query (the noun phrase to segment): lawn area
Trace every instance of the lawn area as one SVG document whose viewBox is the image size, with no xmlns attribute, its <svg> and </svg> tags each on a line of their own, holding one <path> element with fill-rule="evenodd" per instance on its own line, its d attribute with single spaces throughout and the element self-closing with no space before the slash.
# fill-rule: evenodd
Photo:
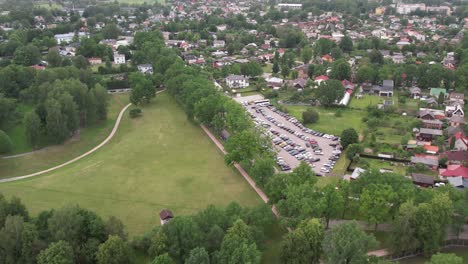
<svg viewBox="0 0 468 264">
<path fill-rule="evenodd" d="M 347 173 L 346 169 L 350 162 L 351 161 L 346 158 L 346 155 L 341 155 L 332 171 L 335 174 L 339 175 L 343 175 L 347 174 Z"/>
<path fill-rule="evenodd" d="M 446 249 L 442 250 L 442 253 L 453 253 L 463 258 L 463 263 L 468 264 L 468 249 L 465 247 L 453 247 Z M 399 261 L 399 263 L 404 264 L 423 264 L 429 262 L 430 258 L 426 258 L 422 256 L 417 256 L 415 257 L 409 258 L 402 260 Z"/>
<path fill-rule="evenodd" d="M 80 134 L 68 140 L 65 144 L 52 146 L 48 147 L 30 155 L 9 159 L 0 159 L 0 178 L 5 178 L 23 175 L 49 168 L 67 161 L 93 148 L 106 138 L 112 129 L 118 114 L 123 107 L 128 103 L 128 95 L 112 95 L 110 98 L 108 113 L 108 120 L 81 130 Z M 20 125 L 16 128 L 16 135 L 11 139 L 17 142 L 23 142 L 22 149 L 26 151 L 30 150 L 25 143 L 24 128 Z M 15 149 L 16 153 L 20 152 Z"/>
<path fill-rule="evenodd" d="M 363 95 L 363 97 L 359 99 L 358 99 L 353 96 L 350 102 L 349 107 L 354 108 L 361 109 L 365 109 L 369 106 L 377 106 L 378 104 L 383 102 L 383 98 L 385 97 L 381 97 L 376 95 Z"/>
<path fill-rule="evenodd" d="M 363 126 L 362 119 L 366 114 L 364 111 L 342 108 L 344 109 L 340 109 L 342 116 L 337 118 L 335 115 L 338 110 L 337 108 L 326 108 L 312 107 L 319 112 L 320 118 L 318 122 L 314 124 L 307 125 L 309 128 L 325 133 L 337 135 L 341 135 L 343 130 L 349 128 L 355 128 L 358 132 L 362 130 Z M 287 106 L 288 112 L 300 120 L 302 120 L 302 113 L 309 107 L 305 106 Z"/>
<path fill-rule="evenodd" d="M 105 218 L 114 215 L 123 221 L 131 236 L 142 233 L 159 224 L 159 211 L 164 208 L 172 210 L 176 216 L 191 214 L 211 204 L 224 207 L 233 200 L 245 206 L 252 206 L 262 203 L 260 199 L 243 178 L 230 167 L 226 166 L 221 153 L 199 127 L 188 121 L 184 112 L 169 95 L 164 93 L 157 96 L 153 103 L 143 108 L 143 116 L 136 119 L 130 119 L 129 115 L 125 114 L 118 132 L 110 142 L 95 153 L 62 169 L 46 175 L 15 182 L 0 184 L 0 192 L 8 196 L 15 195 L 21 198 L 33 215 L 43 210 L 60 207 L 69 204 L 76 204 L 94 211 Z"/>
<path fill-rule="evenodd" d="M 359 167 L 364 167 L 364 164 L 368 164 L 369 168 L 374 169 L 382 169 L 393 170 L 393 172 L 398 174 L 405 175 L 406 175 L 406 167 L 402 164 L 394 162 L 387 161 L 375 159 L 372 159 L 360 157 L 359 162 L 358 164 L 353 164 L 352 168 Z"/>
</svg>

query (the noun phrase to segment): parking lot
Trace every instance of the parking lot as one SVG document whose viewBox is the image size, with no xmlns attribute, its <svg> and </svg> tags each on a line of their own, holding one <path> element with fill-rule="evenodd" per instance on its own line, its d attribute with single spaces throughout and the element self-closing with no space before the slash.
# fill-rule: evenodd
<svg viewBox="0 0 468 264">
<path fill-rule="evenodd" d="M 277 152 L 277 163 L 282 171 L 290 171 L 299 165 L 301 161 L 308 163 L 318 175 L 323 175 L 329 173 L 333 168 L 341 153 L 339 142 L 339 138 L 333 135 L 328 135 L 305 127 L 296 119 L 287 114 L 280 111 L 266 102 L 255 101 L 259 103 L 240 101 L 249 113 L 258 127 L 262 126 L 265 130 L 265 134 L 271 138 Z"/>
</svg>

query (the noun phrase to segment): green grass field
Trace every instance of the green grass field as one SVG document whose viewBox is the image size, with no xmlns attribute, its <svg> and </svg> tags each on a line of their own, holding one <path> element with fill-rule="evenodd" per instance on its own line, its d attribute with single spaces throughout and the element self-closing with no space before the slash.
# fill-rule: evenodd
<svg viewBox="0 0 468 264">
<path fill-rule="evenodd" d="M 373 95 L 363 95 L 363 97 L 359 99 L 358 99 L 353 96 L 349 104 L 349 107 L 354 108 L 361 109 L 365 109 L 369 106 L 377 106 L 378 104 L 383 102 L 384 98 L 379 96 Z"/>
<path fill-rule="evenodd" d="M 126 114 L 116 135 L 109 143 L 95 153 L 77 162 L 55 172 L 35 178 L 0 185 L 0 191 L 8 196 L 15 195 L 21 198 L 34 215 L 42 210 L 59 207 L 69 204 L 76 204 L 94 211 L 104 217 L 115 215 L 125 223 L 130 235 L 141 234 L 159 223 L 159 211 L 164 208 L 170 209 L 177 215 L 191 214 L 211 204 L 223 206 L 234 200 L 245 206 L 253 206 L 262 202 L 243 178 L 231 168 L 226 166 L 221 153 L 199 127 L 188 121 L 185 114 L 167 94 L 160 94 L 152 104 L 143 108 L 143 116 L 133 120 Z"/>
<path fill-rule="evenodd" d="M 320 118 L 318 122 L 314 124 L 306 125 L 310 128 L 322 132 L 336 135 L 340 135 L 343 130 L 349 128 L 355 128 L 358 132 L 362 130 L 363 126 L 362 119 L 365 115 L 364 111 L 348 109 L 340 109 L 342 116 L 340 117 L 336 117 L 335 114 L 338 110 L 333 108 L 324 108 L 312 107 L 319 112 Z M 300 120 L 302 120 L 302 113 L 309 107 L 305 106 L 287 106 L 288 112 Z"/>
<path fill-rule="evenodd" d="M 41 150 L 33 154 L 11 159 L 0 159 L 0 178 L 5 178 L 23 175 L 49 168 L 67 161 L 91 149 L 107 137 L 111 130 L 120 111 L 128 102 L 128 95 L 111 95 L 108 113 L 108 118 L 106 121 L 81 130 L 80 135 L 72 138 L 62 145 L 51 146 Z M 21 142 L 25 143 L 24 129 L 20 126 L 16 126 L 18 134 L 13 137 L 13 141 Z M 31 149 L 24 148 L 25 152 Z"/>
</svg>

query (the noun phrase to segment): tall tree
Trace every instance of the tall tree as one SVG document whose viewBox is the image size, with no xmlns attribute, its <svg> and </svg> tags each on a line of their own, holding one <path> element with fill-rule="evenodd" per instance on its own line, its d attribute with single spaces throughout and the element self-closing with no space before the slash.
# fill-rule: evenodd
<svg viewBox="0 0 468 264">
<path fill-rule="evenodd" d="M 302 263 L 306 264 L 311 263 L 320 263 L 320 259 L 322 254 L 322 243 L 324 236 L 324 230 L 323 226 L 318 219 L 310 219 L 310 220 L 301 222 L 295 230 L 287 234 L 282 243 L 281 254 L 281 259 L 282 263 L 293 263 L 298 264 Z"/>
<path fill-rule="evenodd" d="M 111 235 L 103 244 L 99 245 L 99 248 L 97 252 L 96 258 L 98 264 L 124 264 L 128 263 L 132 260 L 131 255 L 131 250 L 128 244 L 118 236 Z"/>
<path fill-rule="evenodd" d="M 263 187 L 267 183 L 269 179 L 274 173 L 274 166 L 275 164 L 274 159 L 268 156 L 262 156 L 258 158 L 257 158 L 252 166 L 250 170 L 250 174 L 259 185 Z"/>
<path fill-rule="evenodd" d="M 397 253 L 401 253 L 405 251 L 414 249 L 419 247 L 419 241 L 417 240 L 415 222 L 416 213 L 417 207 L 411 202 L 406 202 L 400 206 L 399 213 L 392 225 L 392 232 L 391 239 L 392 243 L 393 251 Z"/>
<path fill-rule="evenodd" d="M 355 129 L 353 128 L 344 129 L 341 135 L 341 144 L 345 149 L 348 145 L 358 143 L 359 137 Z"/>
<path fill-rule="evenodd" d="M 463 258 L 456 255 L 457 254 L 451 253 L 437 253 L 432 256 L 429 264 L 462 264 L 463 262 Z"/>
<path fill-rule="evenodd" d="M 239 218 L 228 231 L 222 242 L 220 250 L 217 255 L 217 260 L 221 263 L 230 263 L 235 264 L 250 263 L 254 264 L 256 263 L 260 263 L 260 254 L 254 241 L 252 235 L 250 228 Z"/>
<path fill-rule="evenodd" d="M 342 59 L 335 61 L 332 65 L 331 78 L 339 80 L 343 80 L 348 79 L 349 81 L 351 74 L 351 68 L 347 61 L 343 59 Z"/>
<path fill-rule="evenodd" d="M 200 240 L 202 235 L 199 228 L 191 217 L 176 217 L 167 224 L 163 225 L 163 231 L 167 239 L 168 251 L 171 257 L 178 261 L 182 262 L 184 259 L 188 258 L 192 249 L 198 246 L 201 242 Z"/>
<path fill-rule="evenodd" d="M 38 264 L 71 264 L 75 263 L 74 259 L 73 250 L 71 246 L 66 242 L 61 240 L 57 242 L 50 244 L 48 248 L 40 252 L 38 256 Z"/>
<path fill-rule="evenodd" d="M 9 152 L 13 150 L 13 144 L 10 138 L 4 131 L 0 130 L 0 154 L 8 153 Z"/>
<path fill-rule="evenodd" d="M 58 49 L 57 48 L 54 48 L 50 49 L 46 57 L 47 62 L 50 67 L 57 67 L 61 66 L 62 61 L 62 57 L 61 57 Z"/>
<path fill-rule="evenodd" d="M 327 264 L 337 264 L 360 263 L 366 263 L 368 258 L 367 253 L 370 249 L 377 245 L 377 242 L 374 236 L 368 235 L 360 229 L 359 225 L 355 222 L 351 222 L 349 223 L 344 223 L 334 227 L 326 234 L 323 242 L 324 258 L 324 262 Z"/>
<path fill-rule="evenodd" d="M 329 184 L 320 190 L 323 195 L 318 202 L 322 208 L 322 216 L 325 220 L 326 226 L 327 229 L 329 226 L 329 222 L 331 218 L 336 218 L 340 216 L 343 210 L 344 204 L 344 200 L 340 191 L 333 185 Z"/>
<path fill-rule="evenodd" d="M 28 44 L 30 45 L 20 47 L 16 50 L 14 54 L 13 61 L 16 64 L 27 66 L 28 66 L 39 63 L 41 56 L 39 49 L 35 46 L 31 44 Z"/>
<path fill-rule="evenodd" d="M 170 257 L 168 253 L 166 253 L 161 255 L 160 255 L 155 258 L 151 263 L 152 264 L 175 264 L 176 262 Z"/>
<path fill-rule="evenodd" d="M 190 251 L 190 255 L 188 259 L 185 260 L 185 264 L 209 264 L 210 262 L 209 255 L 207 251 L 204 248 L 198 247 Z"/>
<path fill-rule="evenodd" d="M 66 116 L 62 112 L 60 103 L 56 100 L 51 98 L 47 100 L 45 106 L 47 115 L 46 118 L 46 132 L 51 140 L 56 143 L 60 143 L 64 141 L 68 137 L 70 132 L 67 127 Z"/>
<path fill-rule="evenodd" d="M 360 197 L 360 212 L 366 219 L 369 224 L 374 224 L 376 230 L 379 223 L 381 223 L 389 218 L 390 214 L 390 203 L 393 199 L 394 193 L 392 189 L 389 185 L 383 184 L 372 184 L 365 188 Z"/>
<path fill-rule="evenodd" d="M 343 96 L 345 90 L 341 82 L 337 80 L 329 80 L 321 83 L 316 91 L 317 98 L 322 105 L 326 106 L 330 106 L 332 105 Z"/>
<path fill-rule="evenodd" d="M 339 46 L 342 51 L 346 53 L 350 53 L 353 49 L 353 44 L 352 39 L 348 36 L 344 36 L 341 40 Z"/>
<path fill-rule="evenodd" d="M 42 127 L 41 121 L 39 117 L 36 113 L 35 111 L 30 111 L 32 112 L 27 113 L 24 118 L 24 122 L 26 131 L 26 137 L 28 141 L 28 142 L 33 148 L 37 148 L 40 144 L 41 143 Z"/>
</svg>

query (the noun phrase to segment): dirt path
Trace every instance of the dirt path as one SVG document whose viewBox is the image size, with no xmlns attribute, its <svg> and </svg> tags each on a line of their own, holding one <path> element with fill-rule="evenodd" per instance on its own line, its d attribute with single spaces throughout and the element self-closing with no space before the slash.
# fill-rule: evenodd
<svg viewBox="0 0 468 264">
<path fill-rule="evenodd" d="M 234 166 L 249 184 L 256 192 L 264 202 L 268 204 L 269 199 L 265 193 L 259 188 L 256 185 L 254 181 L 242 167 L 237 163 L 235 163 Z M 221 151 L 225 156 L 227 153 L 224 148 L 224 147 L 220 141 L 203 125 L 200 125 L 201 127 L 204 131 L 210 138 Z M 276 217 L 280 217 L 277 211 L 275 206 L 272 206 L 272 211 Z"/>
<path fill-rule="evenodd" d="M 133 104 L 129 103 L 121 110 L 117 118 L 113 128 L 111 132 L 105 140 L 98 145 L 92 149 L 85 153 L 73 159 L 61 164 L 48 169 L 26 175 L 9 178 L 4 179 L 0 179 L 0 183 L 11 182 L 33 177 L 40 175 L 59 169 L 75 162 L 93 153 L 102 147 L 110 141 L 113 137 L 117 131 L 122 118 L 125 111 Z M 165 91 L 166 90 L 156 91 L 157 94 Z"/>
</svg>

